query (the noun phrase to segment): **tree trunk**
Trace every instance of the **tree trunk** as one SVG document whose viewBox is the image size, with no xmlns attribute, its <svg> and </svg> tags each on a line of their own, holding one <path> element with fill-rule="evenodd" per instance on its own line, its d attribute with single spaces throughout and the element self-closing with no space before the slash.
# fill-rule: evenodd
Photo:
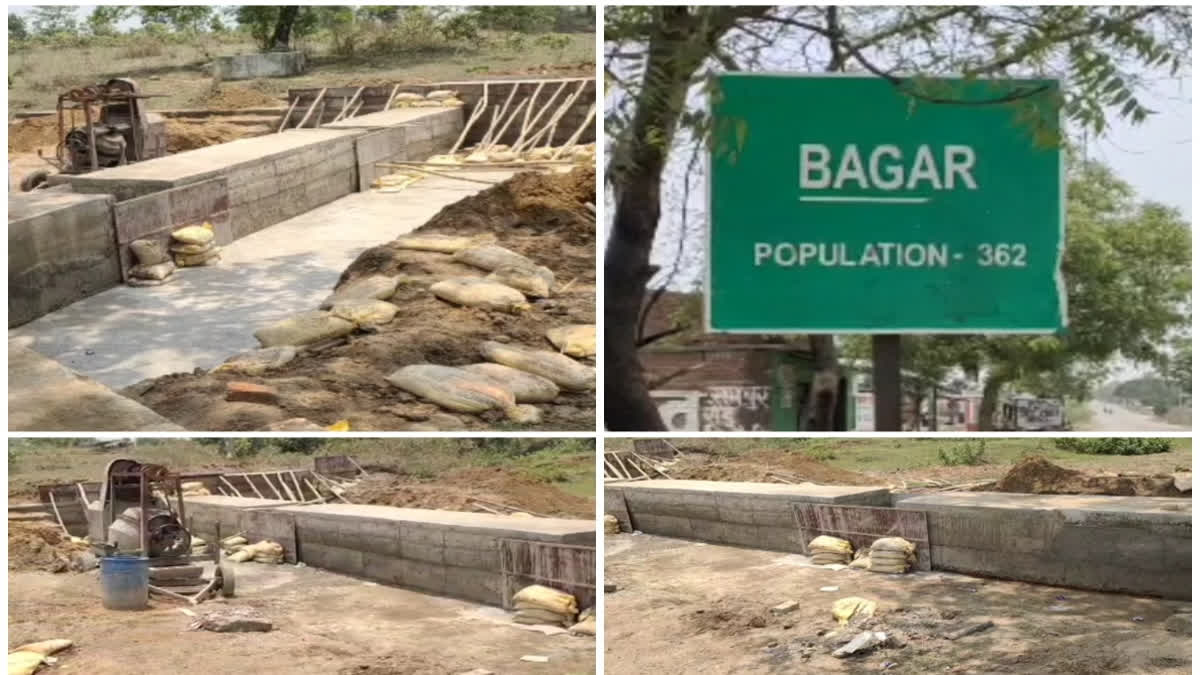
<svg viewBox="0 0 1200 675">
<path fill-rule="evenodd" d="M 814 335 L 808 335 L 810 347 L 814 356 L 814 373 L 807 407 L 809 412 L 806 429 L 813 431 L 835 431 L 835 415 L 839 391 L 840 373 L 837 349 L 832 335 Z"/>
<path fill-rule="evenodd" d="M 994 431 L 994 415 L 1000 391 L 1003 386 L 1008 380 L 1004 375 L 989 373 L 985 380 L 982 399 L 979 412 L 979 431 Z"/>
<path fill-rule="evenodd" d="M 298 16 L 300 8 L 299 6 L 282 6 L 278 15 L 271 40 L 271 50 L 285 51 L 289 49 L 292 28 Z"/>
</svg>

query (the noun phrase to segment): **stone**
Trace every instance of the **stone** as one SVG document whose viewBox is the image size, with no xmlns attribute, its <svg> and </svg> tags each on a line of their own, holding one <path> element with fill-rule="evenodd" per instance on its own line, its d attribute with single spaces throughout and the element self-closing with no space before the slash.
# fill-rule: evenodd
<svg viewBox="0 0 1200 675">
<path fill-rule="evenodd" d="M 1178 472 L 1173 474 L 1172 473 L 1174 485 L 1179 492 L 1191 492 L 1192 476 L 1190 472 Z"/>
<path fill-rule="evenodd" d="M 268 371 L 282 367 L 295 358 L 297 351 L 294 346 L 282 345 L 283 346 L 270 347 L 244 352 L 231 357 L 220 365 L 213 369 L 213 373 L 225 371 L 233 372 L 254 377 L 260 376 Z"/>
<path fill-rule="evenodd" d="M 169 261 L 170 257 L 160 242 L 143 239 L 133 241 L 129 245 L 130 251 L 137 260 L 138 264 L 144 266 L 150 266 L 155 265 Z"/>
<path fill-rule="evenodd" d="M 221 633 L 230 632 L 270 632 L 273 628 L 273 623 L 260 612 L 250 607 L 242 606 L 236 606 L 208 612 L 191 625 L 190 629 L 194 630 L 198 629 Z"/>
<path fill-rule="evenodd" d="M 794 611 L 798 608 L 798 601 L 785 601 L 771 608 L 771 612 L 774 614 L 782 614 Z"/>
<path fill-rule="evenodd" d="M 1177 613 L 1168 618 L 1165 622 L 1165 627 L 1167 631 L 1187 635 L 1191 634 L 1192 621 L 1190 613 Z"/>
<path fill-rule="evenodd" d="M 325 429 L 305 418 L 292 418 L 269 424 L 264 430 L 269 431 L 324 431 Z"/>
<path fill-rule="evenodd" d="M 225 401 L 257 403 L 267 405 L 274 405 L 278 403 L 278 393 L 270 387 L 253 383 L 240 381 L 227 382 Z"/>
<path fill-rule="evenodd" d="M 888 642 L 888 638 L 885 633 L 876 631 L 864 631 L 858 634 L 843 646 L 833 652 L 833 656 L 839 658 L 843 658 L 857 653 L 869 651 Z"/>
</svg>

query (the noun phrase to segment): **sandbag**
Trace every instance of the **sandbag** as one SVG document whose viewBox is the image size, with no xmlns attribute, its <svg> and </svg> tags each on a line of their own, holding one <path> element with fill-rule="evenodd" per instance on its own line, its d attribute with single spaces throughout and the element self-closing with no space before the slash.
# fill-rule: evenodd
<svg viewBox="0 0 1200 675">
<path fill-rule="evenodd" d="M 335 304 L 342 302 L 354 300 L 386 300 L 394 294 L 399 282 L 397 278 L 384 275 L 372 275 L 353 280 L 339 287 L 319 305 L 319 309 L 329 309 Z"/>
<path fill-rule="evenodd" d="M 596 355 L 596 328 L 594 324 L 574 324 L 550 329 L 546 334 L 548 340 L 563 353 L 575 357 L 587 357 Z"/>
<path fill-rule="evenodd" d="M 221 248 L 217 247 L 213 247 L 198 254 L 174 254 L 175 262 L 180 267 L 204 266 L 215 263 L 219 260 Z"/>
<path fill-rule="evenodd" d="M 430 92 L 426 95 L 426 99 L 433 100 L 441 100 L 457 97 L 457 92 L 453 90 L 444 90 L 435 90 Z"/>
<path fill-rule="evenodd" d="M 514 622 L 525 624 L 541 624 L 560 625 L 565 628 L 569 626 L 573 623 L 573 616 L 569 616 L 548 610 L 539 608 L 531 608 L 529 609 L 522 609 L 517 612 L 513 618 Z"/>
<path fill-rule="evenodd" d="M 505 285 L 520 291 L 526 295 L 537 298 L 549 297 L 555 279 L 552 271 L 543 266 L 529 266 L 503 265 L 492 272 L 484 279 Z"/>
<path fill-rule="evenodd" d="M 569 632 L 575 634 L 594 636 L 596 635 L 596 620 L 594 615 L 589 615 L 589 616 L 573 626 L 570 627 Z"/>
<path fill-rule="evenodd" d="M 430 290 L 436 297 L 458 305 L 508 312 L 516 312 L 529 309 L 530 305 L 525 301 L 525 297 L 521 292 L 502 284 L 471 277 L 460 277 L 439 281 L 431 286 Z"/>
<path fill-rule="evenodd" d="M 394 101 L 399 102 L 419 101 L 424 99 L 424 97 L 417 93 L 409 92 L 401 92 L 396 94 Z"/>
<path fill-rule="evenodd" d="M 135 265 L 129 269 L 129 276 L 139 279 L 160 281 L 165 279 L 171 275 L 176 269 L 175 263 L 168 261 L 150 265 L 144 264 Z"/>
<path fill-rule="evenodd" d="M 821 535 L 810 541 L 808 547 L 813 563 L 818 565 L 835 564 L 850 564 L 853 553 L 853 547 L 849 541 L 839 538 L 826 535 Z"/>
<path fill-rule="evenodd" d="M 458 262 L 489 271 L 493 271 L 505 266 L 512 266 L 533 268 L 538 266 L 532 260 L 508 249 L 497 245 L 482 245 L 464 249 L 454 254 L 453 260 Z"/>
<path fill-rule="evenodd" d="M 215 243 L 211 241 L 205 244 L 175 244 L 169 247 L 170 252 L 175 254 L 194 255 L 207 252 L 215 247 Z"/>
<path fill-rule="evenodd" d="M 160 242 L 142 239 L 133 241 L 129 245 L 130 251 L 135 258 L 138 265 L 142 265 L 146 266 L 155 265 L 169 261 L 171 258 Z"/>
<path fill-rule="evenodd" d="M 564 355 L 546 350 L 537 350 L 491 341 L 484 341 L 481 346 L 481 353 L 488 360 L 520 370 L 547 378 L 566 390 L 585 391 L 595 387 L 595 368 L 581 364 Z"/>
<path fill-rule="evenodd" d="M 477 413 L 494 408 L 507 410 L 517 405 L 512 392 L 498 385 L 493 379 L 458 368 L 428 364 L 417 364 L 403 367 L 385 378 L 394 385 L 411 393 L 431 401 L 447 409 L 460 412 Z"/>
<path fill-rule="evenodd" d="M 231 357 L 211 371 L 212 373 L 221 372 L 233 372 L 255 377 L 260 376 L 268 371 L 282 367 L 295 358 L 297 351 L 295 347 L 290 345 L 264 348 L 238 354 Z"/>
<path fill-rule="evenodd" d="M 408 249 L 452 254 L 470 247 L 495 241 L 495 235 L 490 233 L 474 236 L 448 235 L 442 234 L 415 232 L 398 236 L 393 242 L 394 246 L 401 249 Z"/>
<path fill-rule="evenodd" d="M 504 150 L 502 151 L 494 151 L 489 154 L 489 160 L 493 162 L 503 163 L 512 162 L 519 159 L 519 155 L 515 152 L 508 150 Z"/>
<path fill-rule="evenodd" d="M 7 661 L 7 671 L 8 675 L 33 675 L 45 660 L 45 656 L 35 652 L 18 650 L 9 653 Z"/>
<path fill-rule="evenodd" d="M 74 641 L 67 639 L 51 639 L 22 645 L 12 651 L 30 652 L 46 656 L 56 653 L 72 646 Z"/>
<path fill-rule="evenodd" d="M 330 310 L 333 315 L 352 322 L 359 326 L 387 324 L 394 318 L 399 309 L 396 305 L 380 300 L 349 300 L 336 302 Z"/>
<path fill-rule="evenodd" d="M 526 607 L 544 609 L 561 614 L 574 615 L 578 613 L 578 607 L 574 596 L 555 589 L 535 584 L 523 588 L 513 596 L 513 603 L 519 608 Z"/>
<path fill-rule="evenodd" d="M 610 514 L 605 514 L 604 519 L 604 530 L 605 534 L 616 534 L 620 533 L 620 522 L 616 517 Z"/>
<path fill-rule="evenodd" d="M 518 404 L 506 409 L 505 412 L 509 420 L 522 424 L 539 424 L 542 420 L 542 415 L 540 410 L 534 406 L 526 404 Z"/>
<path fill-rule="evenodd" d="M 489 377 L 513 393 L 516 403 L 535 403 L 552 401 L 559 395 L 559 387 L 552 381 L 544 377 L 496 363 L 479 363 L 462 366 L 463 370 Z"/>
<path fill-rule="evenodd" d="M 171 234 L 172 239 L 183 244 L 189 244 L 204 245 L 213 241 L 214 237 L 214 233 L 210 224 L 206 223 L 203 225 L 189 226 L 173 231 Z"/>
<path fill-rule="evenodd" d="M 832 612 L 834 617 L 841 626 L 845 626 L 853 620 L 873 616 L 878 604 L 873 601 L 854 596 L 840 599 L 833 603 Z"/>
<path fill-rule="evenodd" d="M 255 331 L 254 336 L 265 347 L 288 345 L 299 346 L 340 337 L 350 333 L 356 328 L 354 323 L 322 311 L 310 311 L 296 314 Z"/>
</svg>

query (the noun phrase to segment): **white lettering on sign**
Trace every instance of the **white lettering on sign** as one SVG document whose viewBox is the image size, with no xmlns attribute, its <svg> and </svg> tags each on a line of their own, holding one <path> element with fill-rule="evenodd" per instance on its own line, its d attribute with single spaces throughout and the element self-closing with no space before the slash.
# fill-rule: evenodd
<svg viewBox="0 0 1200 675">
<path fill-rule="evenodd" d="M 926 188 L 934 190 L 952 190 L 960 187 L 974 191 L 979 188 L 972 172 L 976 162 L 975 149 L 965 145 L 947 145 L 941 148 L 940 165 L 932 147 L 926 144 L 920 145 L 912 159 L 908 160 L 898 146 L 888 144 L 876 146 L 869 152 L 864 164 L 863 154 L 855 143 L 842 147 L 834 169 L 834 155 L 830 148 L 823 144 L 802 143 L 800 147 L 800 188 L 807 191 L 841 190 L 849 186 L 864 190 L 891 192 L 899 190 L 913 191 Z M 826 195 L 825 200 L 870 201 L 869 197 L 837 198 Z"/>
<path fill-rule="evenodd" d="M 754 263 L 756 267 L 772 264 L 783 267 L 801 267 L 815 265 L 830 267 L 948 267 L 952 258 L 948 243 L 915 243 L 877 242 L 858 246 L 853 249 L 846 243 L 785 242 L 781 243 L 755 242 L 754 247 Z M 958 261 L 963 257 L 957 254 L 953 258 Z"/>
</svg>

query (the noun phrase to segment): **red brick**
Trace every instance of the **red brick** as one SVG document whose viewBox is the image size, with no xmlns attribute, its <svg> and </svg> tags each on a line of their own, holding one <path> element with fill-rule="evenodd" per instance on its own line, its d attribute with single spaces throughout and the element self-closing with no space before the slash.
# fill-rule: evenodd
<svg viewBox="0 0 1200 675">
<path fill-rule="evenodd" d="M 248 402 L 269 405 L 274 405 L 278 403 L 278 393 L 273 389 L 266 386 L 244 381 L 227 382 L 225 401 L 231 401 Z"/>
</svg>

